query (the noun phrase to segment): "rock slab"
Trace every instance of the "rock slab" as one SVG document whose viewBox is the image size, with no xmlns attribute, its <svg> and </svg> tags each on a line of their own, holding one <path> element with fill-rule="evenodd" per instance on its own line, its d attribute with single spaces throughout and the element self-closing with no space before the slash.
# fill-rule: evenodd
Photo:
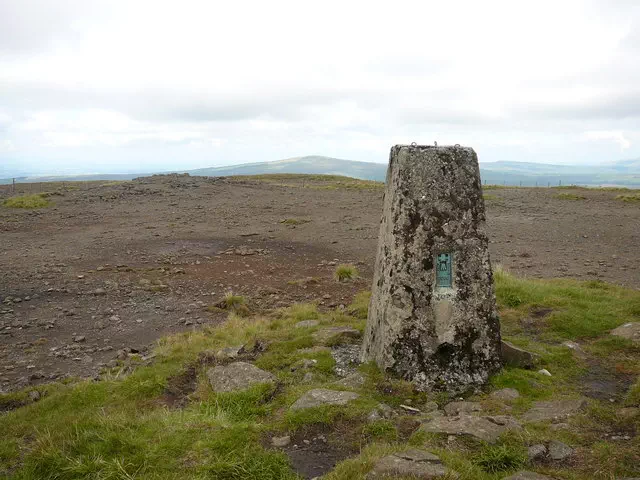
<svg viewBox="0 0 640 480">
<path fill-rule="evenodd" d="M 365 361 L 375 361 L 382 370 L 411 381 L 418 390 L 444 390 L 456 392 L 485 383 L 490 375 L 501 368 L 500 327 L 496 311 L 495 298 L 485 225 L 485 210 L 476 153 L 471 148 L 397 145 L 391 149 L 369 311 L 361 359 Z"/>
<path fill-rule="evenodd" d="M 374 480 L 401 477 L 407 477 L 419 479 L 434 479 L 443 477 L 448 475 L 450 479 L 453 475 L 453 472 L 443 465 L 438 457 L 426 451 L 415 449 L 411 449 L 386 456 L 377 461 L 373 468 L 366 476 L 366 480 Z"/>
<path fill-rule="evenodd" d="M 420 430 L 431 433 L 443 433 L 451 435 L 468 435 L 490 443 L 495 443 L 500 436 L 505 432 L 511 430 L 519 430 L 523 427 L 513 418 L 508 416 L 485 416 L 485 417 L 466 415 L 460 415 L 454 417 L 436 416 L 422 423 Z"/>
<path fill-rule="evenodd" d="M 503 480 L 555 480 L 554 478 L 537 473 L 528 471 L 522 471 L 508 477 L 504 477 Z"/>
<path fill-rule="evenodd" d="M 534 402 L 533 407 L 523 415 L 522 419 L 527 422 L 536 422 L 549 421 L 558 422 L 566 419 L 570 416 L 575 414 L 582 410 L 587 404 L 586 399 L 581 398 L 579 399 L 569 399 L 550 401 L 540 401 Z"/>
<path fill-rule="evenodd" d="M 312 337 L 315 342 L 323 344 L 330 344 L 347 343 L 355 339 L 359 339 L 362 333 L 358 330 L 350 327 L 331 327 L 319 330 L 313 333 Z"/>
<path fill-rule="evenodd" d="M 556 461 L 560 461 L 564 460 L 572 455 L 574 451 L 571 447 L 567 445 L 562 442 L 555 440 L 551 440 L 553 441 L 549 442 L 548 451 L 549 458 Z"/>
<path fill-rule="evenodd" d="M 504 363 L 509 366 L 528 369 L 533 368 L 539 359 L 538 355 L 520 348 L 510 343 L 503 340 L 501 343 L 501 350 Z"/>
<path fill-rule="evenodd" d="M 297 410 L 322 406 L 327 405 L 345 405 L 349 402 L 359 397 L 358 393 L 343 391 L 338 391 L 326 389 L 314 389 L 307 392 L 298 399 L 290 408 L 292 410 Z"/>
<path fill-rule="evenodd" d="M 611 331 L 611 335 L 617 336 L 631 340 L 635 343 L 640 343 L 640 322 L 630 322 L 625 324 L 624 324 Z"/>
<path fill-rule="evenodd" d="M 453 416 L 463 414 L 470 414 L 482 411 L 482 407 L 479 402 L 465 401 L 454 401 L 456 402 L 451 402 L 445 405 L 443 409 L 448 416 Z"/>
<path fill-rule="evenodd" d="M 217 366 L 208 370 L 207 374 L 210 384 L 215 392 L 229 392 L 245 390 L 256 384 L 275 384 L 276 379 L 274 375 L 259 368 L 251 364 L 243 362 L 235 362 L 225 366 Z"/>
<path fill-rule="evenodd" d="M 494 399 L 507 402 L 515 400 L 520 397 L 519 393 L 516 389 L 510 388 L 505 388 L 492 392 L 489 396 Z"/>
</svg>

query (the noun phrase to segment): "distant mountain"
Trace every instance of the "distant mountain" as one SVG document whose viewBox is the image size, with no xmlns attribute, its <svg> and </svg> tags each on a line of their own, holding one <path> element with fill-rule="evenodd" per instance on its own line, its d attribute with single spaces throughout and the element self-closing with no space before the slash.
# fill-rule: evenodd
<svg viewBox="0 0 640 480">
<path fill-rule="evenodd" d="M 387 164 L 346 160 L 322 156 L 305 156 L 269 162 L 250 163 L 231 166 L 199 169 L 188 171 L 191 175 L 216 176 L 251 175 L 277 173 L 320 174 L 339 175 L 369 180 L 384 181 L 386 174 Z"/>
<path fill-rule="evenodd" d="M 598 165 L 560 165 L 505 161 L 481 164 L 481 174 L 483 182 L 489 184 L 535 186 L 557 185 L 616 186 L 624 186 L 632 188 L 640 188 L 640 159 L 632 159 Z M 171 172 L 153 172 L 134 174 L 116 174 L 63 176 L 27 177 L 16 178 L 17 182 L 78 181 L 105 180 L 127 180 L 156 173 L 187 173 L 191 175 L 208 176 L 252 175 L 282 173 L 315 174 L 340 175 L 363 179 L 381 181 L 385 180 L 387 165 L 380 163 L 353 161 L 321 156 L 305 156 L 270 162 L 263 162 Z M 0 183 L 10 183 L 12 179 L 4 179 Z"/>
<path fill-rule="evenodd" d="M 640 188 L 640 158 L 597 165 L 560 165 L 505 161 L 481 164 L 481 174 L 483 181 L 488 184 L 498 184 L 532 186 L 537 185 L 554 185 L 617 186 L 624 186 L 632 188 Z"/>
</svg>

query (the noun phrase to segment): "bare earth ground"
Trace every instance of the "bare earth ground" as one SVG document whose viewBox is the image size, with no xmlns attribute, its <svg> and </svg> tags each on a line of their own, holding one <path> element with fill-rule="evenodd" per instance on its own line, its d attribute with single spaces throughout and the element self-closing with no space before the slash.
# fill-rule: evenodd
<svg viewBox="0 0 640 480">
<path fill-rule="evenodd" d="M 217 303 L 229 291 L 246 296 L 253 312 L 314 300 L 327 308 L 349 303 L 356 291 L 369 289 L 377 238 L 382 189 L 325 189 L 308 182 L 285 186 L 247 180 L 168 176 L 148 178 L 131 182 L 78 184 L 53 199 L 54 206 L 34 211 L 0 208 L 0 392 L 69 375 L 92 376 L 114 359 L 136 349 L 144 356 L 149 345 L 161 335 L 222 321 L 226 313 L 206 308 Z M 615 200 L 616 191 L 577 190 L 584 200 L 557 199 L 557 195 L 572 190 L 517 188 L 486 191 L 492 261 L 522 276 L 598 279 L 640 289 L 640 207 Z M 355 263 L 362 278 L 354 283 L 340 284 L 333 278 L 336 263 Z"/>
</svg>

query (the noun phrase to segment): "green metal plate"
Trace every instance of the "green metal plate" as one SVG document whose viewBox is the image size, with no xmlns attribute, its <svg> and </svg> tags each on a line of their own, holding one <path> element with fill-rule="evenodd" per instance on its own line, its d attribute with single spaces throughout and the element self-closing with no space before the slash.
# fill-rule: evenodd
<svg viewBox="0 0 640 480">
<path fill-rule="evenodd" d="M 452 271 L 453 253 L 443 253 L 437 255 L 436 260 L 436 287 L 447 288 L 452 288 Z"/>
</svg>

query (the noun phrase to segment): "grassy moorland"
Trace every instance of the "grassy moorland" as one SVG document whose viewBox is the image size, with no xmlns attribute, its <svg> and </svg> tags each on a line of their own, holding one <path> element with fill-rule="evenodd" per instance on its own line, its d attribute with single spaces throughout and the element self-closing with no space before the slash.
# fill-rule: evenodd
<svg viewBox="0 0 640 480">
<path fill-rule="evenodd" d="M 416 393 L 407 382 L 383 376 L 372 364 L 359 367 L 366 382 L 354 388 L 361 396 L 347 405 L 290 411 L 289 406 L 307 390 L 322 387 L 343 390 L 350 388 L 336 384 L 335 361 L 329 348 L 316 344 L 312 332 L 327 326 L 349 326 L 363 330 L 367 312 L 368 294 L 362 291 L 347 308 L 320 312 L 315 304 L 295 304 L 288 308 L 253 316 L 241 316 L 232 309 L 225 324 L 163 338 L 158 342 L 152 362 L 133 355 L 95 381 L 79 379 L 44 385 L 0 397 L 0 477 L 11 479 L 293 479 L 297 477 L 285 452 L 270 446 L 270 437 L 288 434 L 297 439 L 323 432 L 334 444 L 351 454 L 324 477 L 331 480 L 362 479 L 379 456 L 414 445 L 433 451 L 463 479 L 497 480 L 522 467 L 562 479 L 611 479 L 637 475 L 640 462 L 640 416 L 622 416 L 621 409 L 640 405 L 640 346 L 608 334 L 611 329 L 627 322 L 640 320 L 640 292 L 598 282 L 521 279 L 499 270 L 494 276 L 504 338 L 540 355 L 540 368 L 546 368 L 553 376 L 542 375 L 533 370 L 506 368 L 492 379 L 484 392 L 471 393 L 468 398 L 479 401 L 487 411 L 520 415 L 536 400 L 581 396 L 595 371 L 605 377 L 621 376 L 628 380 L 625 390 L 611 391 L 611 399 L 590 399 L 588 409 L 570 419 L 565 429 L 556 429 L 544 422 L 525 424 L 522 431 L 505 435 L 497 444 L 416 432 L 416 416 L 400 414 L 393 419 L 368 422 L 365 417 L 380 401 L 399 411 L 399 404 L 409 404 L 419 409 L 431 400 L 443 405 L 449 400 L 444 393 Z M 255 387 L 241 393 L 213 393 L 205 374 L 220 349 L 243 344 L 255 365 L 272 373 L 278 378 L 278 387 Z M 527 464 L 526 446 L 553 438 L 571 445 L 576 452 L 570 463 Z M 506 386 L 517 389 L 522 396 L 508 406 L 489 397 L 487 393 Z M 318 319 L 318 326 L 295 328 L 297 321 Z M 562 343 L 569 340 L 581 345 L 580 355 Z M 228 297 L 225 301 L 232 306 L 242 305 L 241 299 Z M 310 382 L 302 382 L 307 372 L 313 373 Z"/>
</svg>

